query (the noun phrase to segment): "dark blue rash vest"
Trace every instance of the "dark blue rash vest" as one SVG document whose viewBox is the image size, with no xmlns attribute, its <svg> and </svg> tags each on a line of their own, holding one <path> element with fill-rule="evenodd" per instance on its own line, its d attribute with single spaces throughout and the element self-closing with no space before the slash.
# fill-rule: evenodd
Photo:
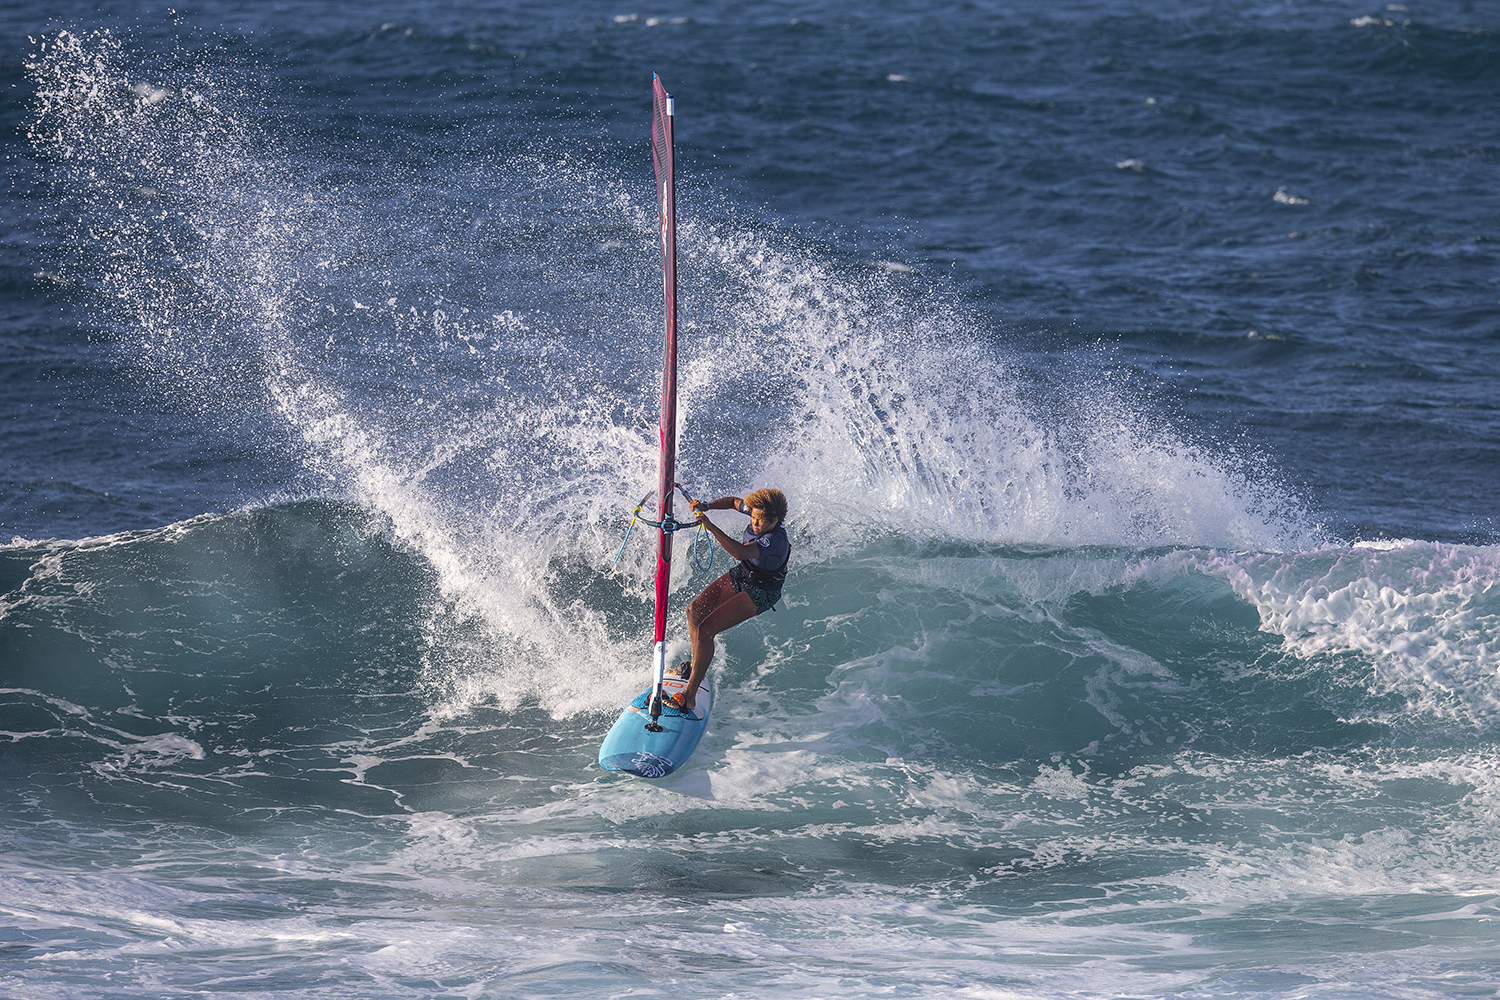
<svg viewBox="0 0 1500 1000">
<path fill-rule="evenodd" d="M 756 586 L 772 594 L 779 593 L 784 583 L 790 552 L 790 543 L 783 523 L 778 523 L 775 528 L 763 535 L 756 536 L 748 524 L 742 533 L 742 544 L 759 546 L 759 554 L 753 559 L 741 560 L 740 564 Z"/>
</svg>

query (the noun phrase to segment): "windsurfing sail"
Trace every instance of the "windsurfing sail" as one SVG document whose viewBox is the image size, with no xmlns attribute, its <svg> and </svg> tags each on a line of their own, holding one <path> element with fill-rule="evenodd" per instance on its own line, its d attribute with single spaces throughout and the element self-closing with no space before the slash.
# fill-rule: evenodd
<svg viewBox="0 0 1500 1000">
<path fill-rule="evenodd" d="M 655 592 L 653 687 L 650 709 L 653 722 L 661 713 L 661 686 L 665 671 L 665 640 L 674 522 L 672 515 L 675 470 L 677 387 L 677 323 L 675 234 L 675 195 L 673 133 L 674 103 L 659 77 L 653 73 L 652 155 L 655 172 L 659 238 L 661 250 L 665 317 L 661 406 L 659 427 L 660 443 L 658 488 L 658 535 Z"/>
<path fill-rule="evenodd" d="M 678 522 L 672 514 L 676 448 L 677 332 L 675 246 L 675 200 L 673 166 L 673 102 L 658 77 L 653 76 L 654 104 L 652 145 L 656 176 L 665 311 L 658 495 L 658 521 L 640 520 L 658 529 L 657 563 L 655 579 L 654 679 L 651 687 L 630 702 L 601 742 L 598 759 L 603 768 L 657 779 L 671 774 L 690 758 L 707 727 L 712 693 L 705 687 L 698 688 L 692 710 L 663 704 L 664 691 L 680 696 L 687 686 L 687 678 L 666 676 L 665 637 L 673 532 L 696 522 Z M 647 500 L 644 496 L 632 515 L 632 528 Z"/>
</svg>

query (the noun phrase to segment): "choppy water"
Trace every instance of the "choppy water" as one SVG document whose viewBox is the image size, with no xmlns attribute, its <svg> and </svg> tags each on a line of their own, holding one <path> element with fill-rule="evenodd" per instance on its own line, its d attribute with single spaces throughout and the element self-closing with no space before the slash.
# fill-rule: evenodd
<svg viewBox="0 0 1500 1000">
<path fill-rule="evenodd" d="M 1500 977 L 1500 539 L 1493 512 L 1500 481 L 1500 212 L 1496 206 L 1500 18 L 1481 3 L 1175 3 L 562 5 L 79 5 L 2 11 L 7 190 L 0 285 L 5 467 L 0 512 L 0 991 L 8 996 L 701 997 L 1491 996 Z M 733 631 L 715 668 L 715 720 L 690 766 L 654 784 L 598 770 L 597 741 L 648 672 L 650 543 L 637 536 L 612 566 L 630 508 L 654 477 L 659 305 L 647 131 L 652 70 L 678 95 L 684 478 L 713 494 L 775 483 L 789 493 L 796 552 L 782 609 Z M 682 604 L 709 578 L 680 543 L 675 593 Z"/>
</svg>

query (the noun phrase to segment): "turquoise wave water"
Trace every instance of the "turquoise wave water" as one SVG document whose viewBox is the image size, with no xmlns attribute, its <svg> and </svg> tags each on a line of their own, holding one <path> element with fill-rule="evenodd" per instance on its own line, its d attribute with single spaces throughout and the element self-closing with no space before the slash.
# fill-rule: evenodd
<svg viewBox="0 0 1500 1000">
<path fill-rule="evenodd" d="M 598 739 L 640 677 L 640 664 L 509 651 L 504 621 L 463 616 L 427 561 L 393 538 L 390 521 L 349 505 L 313 501 L 204 517 L 150 532 L 6 546 L 4 735 L 8 918 L 27 965 L 9 973 L 32 990 L 70 990 L 108 973 L 112 989 L 178 991 L 213 979 L 240 993 L 271 973 L 282 996 L 312 994 L 332 975 L 349 991 L 402 997 L 458 988 L 512 996 L 632 981 L 791 995 L 912 989 L 957 996 L 975 988 L 1103 992 L 1128 979 L 1145 992 L 1199 987 L 1204 965 L 1247 994 L 1264 978 L 1374 989 L 1382 977 L 1449 982 L 1491 942 L 1496 694 L 1488 646 L 1495 615 L 1496 550 L 1420 544 L 1254 555 L 1202 549 L 1069 549 L 879 540 L 839 556 L 802 560 L 784 609 L 731 635 L 717 678 L 716 718 L 691 768 L 655 784 L 604 773 L 591 764 Z M 452 656 L 457 631 L 470 655 Z"/>
</svg>

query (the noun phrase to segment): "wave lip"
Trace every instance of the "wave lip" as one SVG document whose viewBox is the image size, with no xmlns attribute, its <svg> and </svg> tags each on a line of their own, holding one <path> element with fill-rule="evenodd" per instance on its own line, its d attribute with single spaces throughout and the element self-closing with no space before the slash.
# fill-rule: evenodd
<svg viewBox="0 0 1500 1000">
<path fill-rule="evenodd" d="M 1209 555 L 1198 558 L 1206 573 L 1226 579 L 1236 594 L 1257 610 L 1263 630 L 1282 637 L 1284 649 L 1307 661 L 1358 653 L 1367 666 L 1370 686 L 1401 693 L 1411 700 L 1409 708 L 1467 720 L 1487 727 L 1500 723 L 1500 547 L 1404 541 L 1372 543 L 1278 555 Z"/>
</svg>

